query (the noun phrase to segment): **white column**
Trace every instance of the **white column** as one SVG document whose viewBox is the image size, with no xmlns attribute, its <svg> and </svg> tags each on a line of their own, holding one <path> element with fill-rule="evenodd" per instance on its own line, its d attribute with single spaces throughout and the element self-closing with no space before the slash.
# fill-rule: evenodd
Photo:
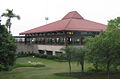
<svg viewBox="0 0 120 79">
<path fill-rule="evenodd" d="M 53 53 L 54 57 L 56 55 L 54 50 Z"/>
<path fill-rule="evenodd" d="M 44 55 L 47 55 L 47 51 L 45 49 L 44 51 Z"/>
</svg>

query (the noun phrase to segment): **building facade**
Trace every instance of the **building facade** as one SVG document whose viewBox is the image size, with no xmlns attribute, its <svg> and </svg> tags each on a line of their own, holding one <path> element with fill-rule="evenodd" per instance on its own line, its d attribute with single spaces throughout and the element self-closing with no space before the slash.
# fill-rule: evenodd
<svg viewBox="0 0 120 79">
<path fill-rule="evenodd" d="M 26 35 L 20 38 L 17 38 L 18 46 L 17 52 L 31 52 L 44 54 L 53 55 L 60 55 L 62 52 L 61 53 L 60 49 L 66 46 L 71 46 L 69 45 L 75 46 L 79 46 L 79 47 L 83 45 L 84 43 L 83 39 L 87 36 L 93 36 L 93 37 L 98 34 L 102 31 L 105 31 L 107 27 L 106 25 L 99 23 L 84 19 L 78 12 L 74 11 L 70 12 L 61 19 L 61 20 L 48 24 L 35 28 L 32 29 L 24 32 L 21 32 L 20 35 Z"/>
</svg>

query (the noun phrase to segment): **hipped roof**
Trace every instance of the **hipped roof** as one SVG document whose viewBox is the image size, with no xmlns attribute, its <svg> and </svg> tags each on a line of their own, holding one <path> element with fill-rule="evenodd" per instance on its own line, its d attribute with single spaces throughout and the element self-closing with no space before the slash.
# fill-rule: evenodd
<svg viewBox="0 0 120 79">
<path fill-rule="evenodd" d="M 74 11 L 73 11 L 71 12 L 70 12 L 62 18 L 63 19 L 49 24 L 47 24 L 36 28 L 23 32 L 19 33 L 22 34 L 36 33 L 43 32 L 60 31 L 67 30 L 82 31 L 105 31 L 107 27 L 106 25 L 99 23 L 84 19 L 78 12 Z"/>
</svg>

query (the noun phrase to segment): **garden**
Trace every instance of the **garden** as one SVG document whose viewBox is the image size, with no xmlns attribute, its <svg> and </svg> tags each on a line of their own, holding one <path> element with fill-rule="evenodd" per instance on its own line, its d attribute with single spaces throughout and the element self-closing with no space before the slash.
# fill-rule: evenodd
<svg viewBox="0 0 120 79">
<path fill-rule="evenodd" d="M 85 69 L 86 69 L 84 73 L 79 72 L 81 71 L 81 70 L 78 64 L 74 62 L 72 62 L 72 68 L 71 72 L 72 71 L 71 75 L 68 74 L 69 70 L 68 63 L 64 61 L 64 62 L 59 61 L 55 60 L 45 59 L 36 57 L 32 57 L 33 56 L 29 57 L 25 57 L 17 58 L 15 66 L 17 67 L 15 68 L 10 71 L 4 71 L 0 72 L 0 79 L 107 79 L 107 77 L 106 73 L 97 73 L 87 72 L 87 71 L 91 66 L 92 65 L 86 62 L 85 65 Z M 111 73 L 110 78 L 111 79 L 120 79 L 119 74 L 120 76 L 120 73 Z M 34 63 L 33 66 L 28 62 L 30 61 Z M 39 62 L 40 63 L 35 63 L 35 62 Z M 35 66 L 35 65 L 39 65 L 40 66 Z"/>
</svg>

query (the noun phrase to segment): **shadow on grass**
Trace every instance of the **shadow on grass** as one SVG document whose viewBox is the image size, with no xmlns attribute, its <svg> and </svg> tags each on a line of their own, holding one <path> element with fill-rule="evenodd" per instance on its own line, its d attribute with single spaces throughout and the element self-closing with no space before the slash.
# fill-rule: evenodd
<svg viewBox="0 0 120 79">
<path fill-rule="evenodd" d="M 58 76 L 62 76 L 73 77 L 79 79 L 107 79 L 108 75 L 107 77 L 107 73 L 103 72 L 98 73 L 92 72 L 83 72 L 85 73 L 81 72 L 72 72 L 71 74 L 67 72 L 63 72 L 65 73 L 56 73 L 54 74 Z M 111 73 L 110 75 L 110 79 L 120 79 L 120 73 Z"/>
</svg>

